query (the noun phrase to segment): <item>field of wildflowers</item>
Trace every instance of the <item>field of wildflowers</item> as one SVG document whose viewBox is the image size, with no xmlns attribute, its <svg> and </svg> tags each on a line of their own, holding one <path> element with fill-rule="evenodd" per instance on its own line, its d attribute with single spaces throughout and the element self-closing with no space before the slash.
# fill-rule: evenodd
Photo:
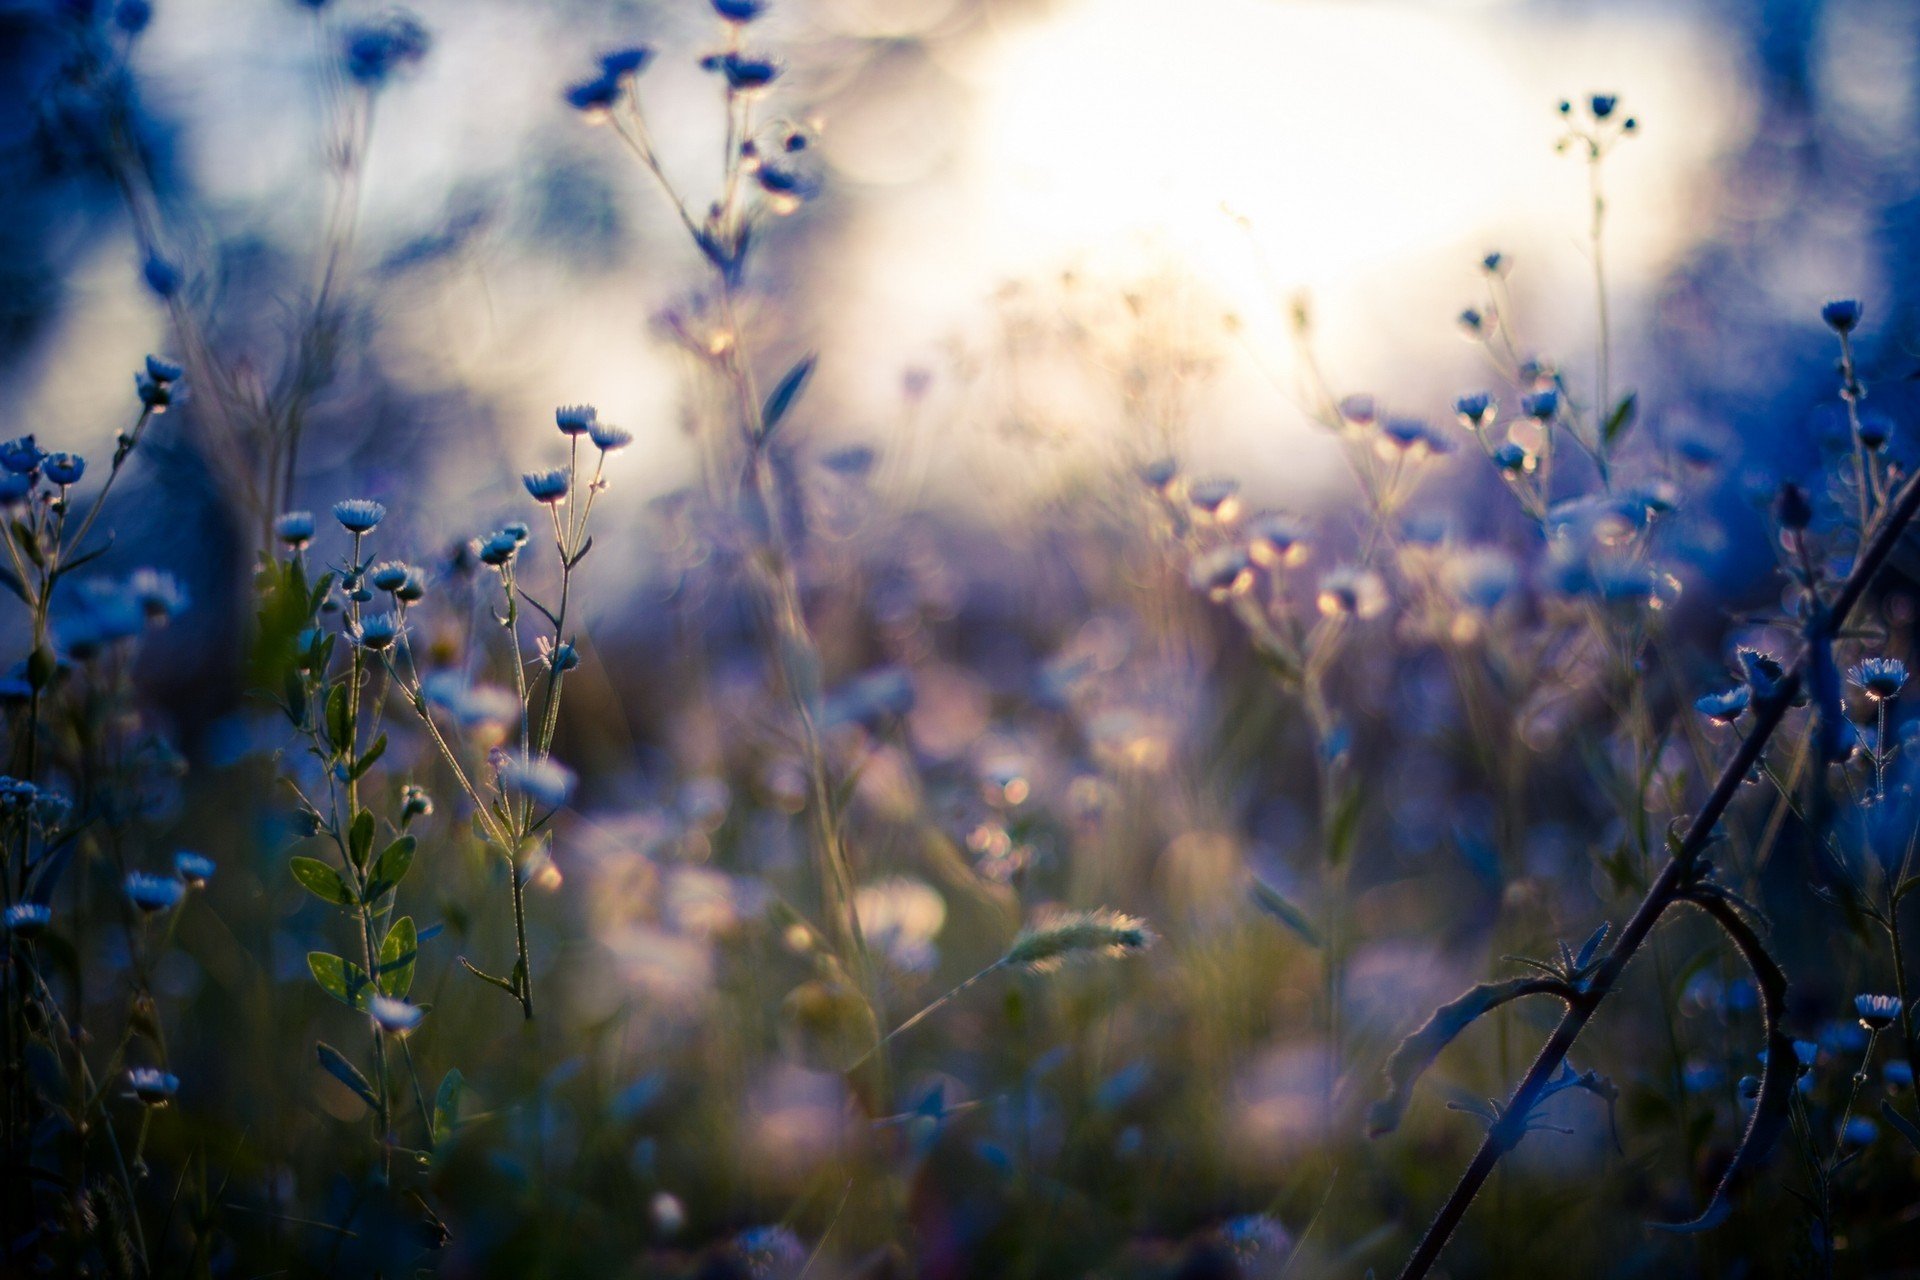
<svg viewBox="0 0 1920 1280">
<path fill-rule="evenodd" d="M 1073 269 L 981 287 L 990 318 L 923 365 L 877 372 L 891 391 L 861 430 L 844 396 L 864 353 L 816 341 L 845 292 L 830 96 L 846 68 L 765 0 L 562 6 L 570 67 L 542 72 L 539 196 L 513 216 L 452 190 L 426 224 L 381 211 L 382 148 L 491 92 L 466 65 L 456 98 L 408 97 L 464 9 L 404 13 L 351 0 L 274 0 L 264 21 L 281 44 L 206 72 L 301 84 L 303 203 L 207 193 L 188 176 L 214 146 L 164 127 L 169 83 L 148 64 L 168 0 L 21 0 L 0 10 L 19 100 L 8 107 L 4 386 L 15 392 L 0 446 L 4 1094 L 0 1276 L 1167 1277 L 1920 1275 L 1920 722 L 1908 684 L 1920 590 L 1911 191 L 1821 172 L 1825 200 L 1884 201 L 1883 267 L 1716 315 L 1765 228 L 1673 267 L 1655 321 L 1615 276 L 1612 174 L 1662 121 L 1609 92 L 1540 103 L 1543 143 L 1581 211 L 1558 241 L 1575 297 L 1541 298 L 1520 255 L 1476 252 L 1452 325 L 1475 363 L 1461 384 L 1350 385 L 1308 295 L 1284 291 L 1264 332 L 1166 264 L 1114 284 Z M 567 400 L 522 422 L 512 384 L 549 381 L 523 354 L 458 347 L 478 316 L 523 317 L 668 389 L 659 421 Z M 1210 386 L 1250 352 L 1271 433 L 1242 473 L 1209 444 Z M 103 359 L 117 369 L 111 420 L 87 422 L 23 388 Z M 54 300 L 104 292 L 78 238 L 103 243 L 134 321 L 61 332 Z M 646 320 L 610 333 L 574 314 L 596 287 L 647 299 Z M 498 248 L 512 238 L 578 257 L 565 288 Z M 1767 106 L 1741 174 L 1788 133 Z"/>
</svg>

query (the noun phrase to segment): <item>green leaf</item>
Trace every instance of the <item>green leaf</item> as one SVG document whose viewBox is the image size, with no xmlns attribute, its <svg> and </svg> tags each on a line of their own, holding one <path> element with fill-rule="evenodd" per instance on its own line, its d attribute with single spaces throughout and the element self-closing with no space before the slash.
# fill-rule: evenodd
<svg viewBox="0 0 1920 1280">
<path fill-rule="evenodd" d="M 371 1108 L 378 1109 L 378 1098 L 371 1084 L 361 1072 L 340 1052 L 324 1042 L 319 1042 L 316 1047 L 319 1063 L 326 1071 L 355 1093 Z"/>
<path fill-rule="evenodd" d="M 1298 935 L 1311 946 L 1318 947 L 1322 945 L 1322 940 L 1305 912 L 1264 881 L 1256 877 L 1250 887 L 1250 896 L 1255 906 Z"/>
<path fill-rule="evenodd" d="M 307 957 L 310 971 L 320 987 L 349 1007 L 359 1009 L 364 1006 L 370 982 L 367 974 L 357 966 L 339 956 L 314 950 Z"/>
<path fill-rule="evenodd" d="M 356 899 L 354 893 L 337 872 L 325 863 L 313 858 L 296 856 L 291 859 L 289 865 L 294 878 L 303 886 L 322 900 L 338 906 L 349 907 L 355 904 Z"/>
<path fill-rule="evenodd" d="M 396 998 L 406 997 L 413 980 L 418 949 L 418 938 L 415 925 L 411 917 L 401 917 L 390 927 L 380 948 L 378 985 L 383 994 Z"/>
<path fill-rule="evenodd" d="M 383 755 L 387 747 L 387 736 L 383 733 L 377 737 L 367 752 L 354 763 L 349 774 L 350 780 L 357 780 L 364 776 Z"/>
<path fill-rule="evenodd" d="M 326 707 L 326 724 L 330 743 L 336 751 L 344 751 L 347 747 L 351 736 L 349 719 L 348 690 L 346 684 L 336 684 L 328 695 Z"/>
<path fill-rule="evenodd" d="M 436 1147 L 448 1139 L 458 1125 L 460 1104 L 464 1090 L 464 1079 L 458 1068 L 447 1071 L 436 1093 L 433 1109 L 432 1128 L 432 1141 Z"/>
<path fill-rule="evenodd" d="M 349 854 L 355 867 L 365 867 L 371 854 L 374 835 L 374 816 L 371 810 L 362 809 L 354 815 L 349 834 Z"/>
<path fill-rule="evenodd" d="M 374 901 L 397 886 L 409 871 L 417 843 L 412 835 L 403 835 L 394 841 L 380 854 L 371 871 L 367 890 L 369 901 Z"/>
<path fill-rule="evenodd" d="M 1610 448 L 1631 431 L 1635 421 L 1637 409 L 1637 393 L 1627 393 L 1612 410 L 1602 427 L 1602 444 Z"/>
<path fill-rule="evenodd" d="M 1916 1151 L 1920 1151 L 1920 1129 L 1910 1120 L 1899 1113 L 1890 1099 L 1882 1099 L 1880 1110 L 1883 1117 Z"/>
<path fill-rule="evenodd" d="M 769 438 L 799 397 L 817 362 L 817 355 L 809 354 L 798 362 L 785 374 L 766 399 L 761 416 L 761 439 Z"/>
</svg>

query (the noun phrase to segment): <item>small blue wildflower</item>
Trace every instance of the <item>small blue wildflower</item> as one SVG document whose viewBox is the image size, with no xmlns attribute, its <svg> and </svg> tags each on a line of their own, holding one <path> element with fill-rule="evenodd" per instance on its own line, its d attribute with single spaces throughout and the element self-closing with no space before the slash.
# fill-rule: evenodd
<svg viewBox="0 0 1920 1280">
<path fill-rule="evenodd" d="M 1499 446 L 1492 452 L 1491 459 L 1499 470 L 1510 475 L 1526 474 L 1532 472 L 1537 464 L 1534 456 L 1517 443 L 1509 441 Z"/>
<path fill-rule="evenodd" d="M 1898 659 L 1889 657 L 1876 657 L 1863 660 L 1848 671 L 1850 680 L 1864 691 L 1868 698 L 1876 702 L 1890 701 L 1898 696 L 1907 680 L 1908 672 L 1904 663 Z"/>
<path fill-rule="evenodd" d="M 387 513 L 383 504 L 371 499 L 350 499 L 336 503 L 332 510 L 337 521 L 350 532 L 363 535 L 375 528 L 384 518 Z"/>
<path fill-rule="evenodd" d="M 575 779 L 571 771 L 550 758 L 536 759 L 516 756 L 507 758 L 499 767 L 499 775 L 502 786 L 509 791 L 529 798 L 545 808 L 553 809 L 565 804 L 572 793 Z"/>
<path fill-rule="evenodd" d="M 144 372 L 135 372 L 135 378 L 137 395 L 143 407 L 154 414 L 164 413 L 173 403 L 174 389 L 171 382 L 156 380 Z"/>
<path fill-rule="evenodd" d="M 1142 482 L 1150 488 L 1162 492 L 1170 489 L 1179 474 L 1178 461 L 1170 457 L 1164 457 L 1150 461 L 1141 467 L 1139 473 Z"/>
<path fill-rule="evenodd" d="M 1229 545 L 1215 548 L 1195 558 L 1189 569 L 1189 581 L 1196 590 L 1203 591 L 1217 603 L 1249 590 L 1254 580 L 1251 563 L 1247 552 L 1236 546 Z"/>
<path fill-rule="evenodd" d="M 128 873 L 123 884 L 130 901 L 141 911 L 147 913 L 158 913 L 176 906 L 184 896 L 186 886 L 174 877 L 135 871 Z"/>
<path fill-rule="evenodd" d="M 393 646 L 405 630 L 403 622 L 393 613 L 376 613 L 364 617 L 349 631 L 349 639 L 358 646 L 374 652 L 383 651 Z"/>
<path fill-rule="evenodd" d="M 1895 1022 L 1901 1014 L 1902 1002 L 1899 997 L 1891 995 L 1863 994 L 1855 996 L 1854 1005 L 1861 1026 L 1872 1032 L 1884 1030 Z"/>
<path fill-rule="evenodd" d="M 761 189 L 784 206 L 778 212 L 786 212 L 797 206 L 799 202 L 811 198 L 818 193 L 819 184 L 813 177 L 787 166 L 764 162 L 755 171 L 755 180 Z"/>
<path fill-rule="evenodd" d="M 1381 441 L 1389 455 L 1396 453 L 1408 457 L 1423 457 L 1429 455 L 1441 455 L 1451 452 L 1453 443 L 1437 433 L 1424 420 L 1411 418 L 1390 418 L 1381 427 Z"/>
<path fill-rule="evenodd" d="M 1356 394 L 1342 398 L 1336 407 L 1341 418 L 1349 424 L 1363 427 L 1372 425 L 1376 421 L 1377 410 L 1376 403 L 1372 395 Z"/>
<path fill-rule="evenodd" d="M 187 594 L 172 574 L 149 567 L 142 567 L 134 571 L 127 580 L 126 590 L 148 621 L 161 625 L 186 611 Z"/>
<path fill-rule="evenodd" d="M 1876 451 L 1884 448 L 1888 443 L 1894 431 L 1894 423 L 1886 414 L 1876 411 L 1867 411 L 1861 415 L 1858 431 L 1859 438 L 1863 446 Z"/>
<path fill-rule="evenodd" d="M 1845 335 L 1857 327 L 1862 315 L 1863 308 L 1859 301 L 1851 299 L 1828 301 L 1821 309 L 1821 315 L 1824 322 L 1837 333 Z"/>
<path fill-rule="evenodd" d="M 576 669 L 580 664 L 580 655 L 573 644 L 564 642 L 556 645 L 543 636 L 541 642 L 542 655 L 548 667 L 558 673 L 565 673 Z"/>
<path fill-rule="evenodd" d="M 343 59 L 347 73 L 354 81 L 371 90 L 381 88 L 396 70 L 419 63 L 425 56 L 430 42 L 424 28 L 412 17 L 402 14 L 390 14 L 374 22 L 354 26 L 344 36 Z"/>
<path fill-rule="evenodd" d="M 48 454 L 42 464 L 43 473 L 51 483 L 63 487 L 78 483 L 85 471 L 85 460 L 74 453 L 58 452 Z"/>
<path fill-rule="evenodd" d="M 1189 498 L 1195 509 L 1210 515 L 1220 515 L 1227 512 L 1240 487 L 1238 481 L 1228 478 L 1215 478 L 1195 482 L 1189 489 Z"/>
<path fill-rule="evenodd" d="M 600 423 L 596 420 L 590 427 L 588 433 L 591 442 L 603 453 L 610 453 L 626 447 L 632 443 L 633 437 L 629 431 L 615 426 Z"/>
<path fill-rule="evenodd" d="M 403 815 L 408 818 L 432 816 L 434 806 L 431 796 L 424 788 L 416 785 L 408 785 L 403 792 Z"/>
<path fill-rule="evenodd" d="M 1879 1127 L 1876 1122 L 1866 1116 L 1853 1116 L 1847 1123 L 1842 1135 L 1843 1144 L 1850 1146 L 1866 1146 L 1876 1140 L 1879 1134 Z"/>
<path fill-rule="evenodd" d="M 142 266 L 142 276 L 148 287 L 161 299 L 170 299 L 176 295 L 182 285 L 182 277 L 179 269 L 156 253 L 149 253 Z"/>
<path fill-rule="evenodd" d="M 0 471 L 0 506 L 11 508 L 18 507 L 25 502 L 33 490 L 34 482 L 33 476 L 4 471 Z"/>
<path fill-rule="evenodd" d="M 1606 120 L 1614 113 L 1618 100 L 1616 95 L 1604 94 L 1595 94 L 1590 96 L 1588 105 L 1594 118 L 1598 120 Z"/>
<path fill-rule="evenodd" d="M 398 591 L 407 581 L 409 575 L 414 572 L 411 566 L 399 561 L 387 561 L 375 565 L 368 573 L 368 580 L 375 589 L 392 593 Z"/>
<path fill-rule="evenodd" d="M 564 435 L 575 436 L 589 433 L 597 422 L 597 412 L 592 406 L 582 405 L 569 405 L 557 408 L 555 415 L 558 428 Z"/>
<path fill-rule="evenodd" d="M 753 21 L 763 15 L 768 7 L 767 0 L 709 0 L 715 12 L 723 21 L 736 24 L 745 24 Z"/>
<path fill-rule="evenodd" d="M 1292 1249 L 1292 1239 L 1281 1223 L 1267 1214 L 1247 1214 L 1229 1220 L 1220 1227 L 1221 1240 L 1234 1255 L 1243 1261 L 1250 1261 L 1258 1257 L 1278 1255 Z"/>
<path fill-rule="evenodd" d="M 535 500 L 544 504 L 555 505 L 564 500 L 570 488 L 570 478 L 566 469 L 557 468 L 548 471 L 527 473 L 523 477 L 523 483 L 528 492 Z"/>
<path fill-rule="evenodd" d="M 618 79 L 638 75 L 652 61 L 653 51 L 649 46 L 635 45 L 615 50 L 602 54 L 600 59 L 602 71 L 605 76 Z"/>
<path fill-rule="evenodd" d="M 1494 416 L 1495 405 L 1491 396 L 1483 391 L 1460 396 L 1454 402 L 1454 410 L 1464 425 L 1474 431 L 1488 426 Z"/>
<path fill-rule="evenodd" d="M 1492 548 L 1479 548 L 1464 552 L 1449 566 L 1448 577 L 1450 584 L 1464 605 L 1481 613 L 1489 613 L 1498 608 L 1518 586 L 1519 578 L 1518 569 L 1511 556 Z"/>
<path fill-rule="evenodd" d="M 155 1067 L 135 1067 L 128 1070 L 128 1083 L 134 1095 L 143 1105 L 154 1108 L 166 1107 L 177 1094 L 180 1082 L 176 1075 Z"/>
<path fill-rule="evenodd" d="M 298 549 L 310 543 L 315 534 L 316 527 L 314 515 L 308 511 L 287 511 L 276 518 L 274 528 L 276 537 L 285 545 Z"/>
<path fill-rule="evenodd" d="M 1340 568 L 1329 572 L 1321 581 L 1316 599 L 1318 611 L 1327 617 L 1352 617 L 1369 620 L 1384 611 L 1388 603 L 1386 589 L 1379 575 L 1367 569 Z"/>
<path fill-rule="evenodd" d="M 164 384 L 177 381 L 184 376 L 184 367 L 150 354 L 145 357 L 145 371 L 148 378 L 157 383 Z"/>
<path fill-rule="evenodd" d="M 530 538 L 530 528 L 526 523 L 518 521 L 512 521 L 502 525 L 502 532 L 513 538 L 516 542 L 524 544 Z"/>
<path fill-rule="evenodd" d="M 181 851 L 175 854 L 174 865 L 175 873 L 182 882 L 191 888 L 202 888 L 216 871 L 216 864 L 206 855 L 190 851 Z"/>
<path fill-rule="evenodd" d="M 1894 1059 L 1886 1062 L 1882 1068 L 1883 1079 L 1890 1088 L 1903 1089 L 1912 1087 L 1914 1083 L 1914 1071 L 1911 1063 L 1903 1059 Z"/>
<path fill-rule="evenodd" d="M 1294 519 L 1281 513 L 1266 513 L 1249 522 L 1246 529 L 1248 540 L 1248 553 L 1255 562 L 1267 568 L 1291 567 L 1305 560 L 1310 546 L 1307 530 Z"/>
<path fill-rule="evenodd" d="M 1528 416 L 1540 421 L 1546 421 L 1551 419 L 1558 413 L 1560 400 L 1558 391 L 1552 387 L 1527 394 L 1522 401 L 1522 409 Z"/>
<path fill-rule="evenodd" d="M 130 35 L 137 35 L 143 32 L 151 22 L 153 10 L 149 0 L 119 0 L 113 12 L 114 22 L 120 29 Z"/>
<path fill-rule="evenodd" d="M 1697 712 L 1711 720 L 1723 724 L 1732 724 L 1750 706 L 1753 692 L 1745 685 L 1739 685 L 1724 691 L 1705 695 L 1696 700 L 1694 705 Z"/>
<path fill-rule="evenodd" d="M 32 902 L 23 902 L 7 907 L 0 917 L 0 924 L 8 934 L 20 937 L 34 937 L 50 926 L 52 915 L 51 909 L 47 904 Z"/>
<path fill-rule="evenodd" d="M 37 447 L 34 436 L 30 434 L 0 444 L 0 467 L 11 473 L 30 476 L 37 472 L 46 455 Z"/>
<path fill-rule="evenodd" d="M 726 79 L 729 89 L 735 92 L 754 92 L 769 85 L 781 74 L 782 66 L 773 59 L 730 50 L 712 60 L 713 65 L 708 69 L 718 70 Z"/>
<path fill-rule="evenodd" d="M 496 568 L 502 567 L 512 562 L 521 546 L 521 539 L 503 530 L 485 535 L 475 540 L 473 545 L 475 554 L 483 563 Z"/>
<path fill-rule="evenodd" d="M 734 1237 L 733 1246 L 743 1258 L 750 1271 L 756 1275 L 785 1275 L 804 1264 L 809 1253 L 797 1235 L 784 1226 L 770 1225 L 743 1230 Z"/>
<path fill-rule="evenodd" d="M 403 1036 L 415 1029 L 426 1015 L 423 1009 L 404 1000 L 377 993 L 369 1001 L 368 1012 L 376 1026 L 384 1033 Z"/>
<path fill-rule="evenodd" d="M 619 101 L 624 91 L 623 83 L 619 77 L 604 74 L 569 85 L 562 95 L 567 104 L 595 121 L 603 119 Z"/>
<path fill-rule="evenodd" d="M 1464 309 L 1458 314 L 1457 321 L 1468 336 L 1477 337 L 1483 334 L 1485 326 L 1485 316 L 1477 309 L 1469 307 Z"/>
<path fill-rule="evenodd" d="M 1777 659 L 1772 656 L 1750 648 L 1741 648 L 1736 655 L 1746 683 L 1755 698 L 1765 699 L 1774 696 L 1778 691 L 1785 676 L 1785 669 Z"/>
</svg>

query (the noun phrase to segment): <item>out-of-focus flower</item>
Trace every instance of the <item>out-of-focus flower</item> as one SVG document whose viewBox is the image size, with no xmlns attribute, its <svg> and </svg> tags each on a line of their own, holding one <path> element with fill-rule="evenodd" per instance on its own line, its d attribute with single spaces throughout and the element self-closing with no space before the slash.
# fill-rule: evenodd
<svg viewBox="0 0 1920 1280">
<path fill-rule="evenodd" d="M 176 1075 L 154 1067 L 135 1067 L 128 1070 L 127 1076 L 128 1084 L 134 1096 L 145 1106 L 159 1108 L 167 1106 L 177 1094 L 180 1082 Z"/>
<path fill-rule="evenodd" d="M 392 647 L 405 632 L 405 624 L 397 614 L 384 612 L 366 615 L 349 629 L 349 639 L 358 646 L 377 653 Z"/>
<path fill-rule="evenodd" d="M 51 924 L 52 910 L 47 904 L 32 902 L 21 902 L 8 907 L 0 915 L 0 923 L 8 934 L 19 937 L 33 937 L 43 932 Z"/>
<path fill-rule="evenodd" d="M 415 1029 L 426 1015 L 423 1009 L 407 1001 L 382 994 L 374 994 L 368 1002 L 368 1014 L 383 1033 L 403 1036 Z"/>
<path fill-rule="evenodd" d="M 1857 327 L 1863 312 L 1862 304 L 1858 300 L 1850 299 L 1841 299 L 1827 302 L 1822 307 L 1821 314 L 1823 321 L 1838 334 L 1847 334 Z"/>
<path fill-rule="evenodd" d="M 409 15 L 394 13 L 348 29 L 343 38 L 343 64 L 350 78 L 370 91 L 383 87 L 396 71 L 416 65 L 425 58 L 429 45 L 429 37 L 420 23 Z"/>
<path fill-rule="evenodd" d="M 1709 719 L 1722 724 L 1732 724 L 1751 704 L 1752 692 L 1746 685 L 1740 685 L 1721 692 L 1707 694 L 1697 699 L 1694 705 L 1697 712 Z"/>
<path fill-rule="evenodd" d="M 125 893 L 134 906 L 144 913 L 153 914 L 165 911 L 177 905 L 184 896 L 186 886 L 177 878 L 136 871 L 128 873 L 124 882 Z"/>
<path fill-rule="evenodd" d="M 1870 1031 L 1885 1030 L 1899 1018 L 1902 1010 L 1902 1002 L 1898 996 L 1875 994 L 1860 994 L 1855 997 L 1854 1006 L 1861 1026 Z"/>
<path fill-rule="evenodd" d="M 508 791 L 531 798 L 539 805 L 551 809 L 565 804 L 572 793 L 575 779 L 571 771 L 552 759 L 533 759 L 511 756 L 500 765 L 499 773 L 502 784 Z"/>
<path fill-rule="evenodd" d="M 281 514 L 275 521 L 275 535 L 284 544 L 294 549 L 304 548 L 314 537 L 316 528 L 313 513 L 306 511 L 290 511 Z"/>
<path fill-rule="evenodd" d="M 1341 568 L 1328 573 L 1321 581 L 1316 599 L 1317 608 L 1327 617 L 1352 617 L 1364 620 L 1376 617 L 1386 609 L 1388 601 L 1385 587 L 1378 574 L 1365 569 Z"/>
<path fill-rule="evenodd" d="M 175 854 L 174 865 L 175 873 L 182 882 L 192 889 L 202 887 L 215 875 L 216 865 L 211 858 L 197 852 L 182 851 Z"/>
</svg>

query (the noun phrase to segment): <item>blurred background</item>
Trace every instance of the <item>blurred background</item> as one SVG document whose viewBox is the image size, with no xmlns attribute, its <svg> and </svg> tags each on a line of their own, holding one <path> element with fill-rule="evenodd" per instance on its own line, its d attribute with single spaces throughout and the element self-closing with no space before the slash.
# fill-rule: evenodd
<svg viewBox="0 0 1920 1280">
<path fill-rule="evenodd" d="M 1516 734 L 1541 761 L 1533 819 L 1489 864 L 1493 803 L 1447 743 L 1461 716 L 1435 664 L 1384 641 L 1342 669 L 1373 794 L 1355 874 L 1349 1076 L 1301 1026 L 1318 995 L 1298 940 L 1241 910 L 1248 867 L 1311 904 L 1313 743 L 1234 633 L 1162 561 L 1135 503 L 1139 468 L 1171 455 L 1191 477 L 1235 479 L 1241 504 L 1334 521 L 1355 502 L 1337 442 L 1317 424 L 1297 316 L 1311 315 L 1313 361 L 1334 387 L 1446 426 L 1453 397 L 1494 380 L 1458 317 L 1484 302 L 1486 254 L 1501 253 L 1510 323 L 1587 388 L 1597 347 L 1587 165 L 1555 150 L 1562 100 L 1614 93 L 1639 125 L 1604 168 L 1614 390 L 1638 390 L 1642 436 L 1692 464 L 1674 666 L 1703 690 L 1720 680 L 1730 619 L 1779 598 L 1758 502 L 1815 468 L 1839 409 L 1821 301 L 1869 299 L 1859 357 L 1878 412 L 1911 423 L 1920 358 L 1920 8 L 1901 0 L 1432 0 L 779 0 L 751 35 L 787 61 L 769 110 L 806 132 L 817 195 L 763 229 L 749 283 L 761 381 L 818 352 L 781 458 L 807 496 L 803 559 L 866 879 L 913 878 L 888 905 L 938 957 L 900 966 L 899 1014 L 980 967 L 1039 900 L 1116 906 L 1153 919 L 1177 959 L 1130 984 L 1165 1004 L 1125 1016 L 1106 981 L 985 1001 L 901 1066 L 934 1121 L 914 1194 L 931 1274 L 1194 1274 L 1177 1242 L 1259 1211 L 1294 1235 L 1321 1222 L 1307 1275 L 1389 1268 L 1473 1138 L 1434 1106 L 1409 1146 L 1344 1148 L 1324 1132 L 1335 1095 L 1366 1095 L 1392 1042 L 1513 949 L 1550 946 L 1551 927 L 1510 923 L 1534 908 L 1582 936 L 1621 891 L 1584 859 L 1619 828 L 1574 737 L 1584 713 L 1527 703 Z M 287 502 L 321 511 L 350 494 L 388 503 L 383 545 L 449 573 L 464 540 L 528 511 L 519 474 L 560 460 L 553 407 L 584 402 L 635 434 L 603 503 L 581 601 L 590 651 L 558 750 L 582 775 L 535 921 L 557 999 L 546 1024 L 486 1039 L 502 998 L 457 975 L 451 957 L 502 927 L 454 804 L 441 804 L 449 870 L 420 912 L 448 929 L 432 971 L 442 1070 L 458 1050 L 486 1120 L 436 1187 L 457 1274 L 569 1274 L 612 1257 L 634 1274 L 692 1274 L 702 1243 L 768 1221 L 817 1237 L 834 1222 L 846 1097 L 797 1034 L 766 887 L 805 877 L 800 785 L 727 547 L 700 499 L 729 491 L 700 442 L 710 411 L 683 342 L 703 324 L 703 262 L 639 165 L 562 99 L 603 50 L 642 41 L 657 51 L 639 86 L 665 169 L 697 206 L 721 181 L 722 120 L 702 57 L 721 41 L 705 0 L 419 0 L 427 51 L 372 93 L 342 258 L 328 119 L 341 27 L 391 12 L 359 0 L 156 0 L 138 25 L 101 0 L 0 0 L 0 431 L 104 459 L 134 409 L 128 373 L 147 351 L 182 356 L 180 315 L 195 314 L 242 394 L 284 384 L 316 279 L 339 277 L 340 320 L 306 396 L 305 448 Z M 217 853 L 220 920 L 189 919 L 167 981 L 184 1008 L 182 1113 L 211 1118 L 161 1141 L 161 1158 L 230 1150 L 236 1199 L 324 1218 L 344 1195 L 321 1147 L 360 1104 L 313 1075 L 310 1029 L 330 1015 L 301 966 L 323 922 L 284 877 L 287 817 L 270 783 L 277 731 L 246 692 L 237 647 L 259 535 L 206 395 L 191 388 L 116 492 L 114 572 L 150 564 L 178 575 L 196 605 L 148 646 L 140 678 L 191 768 L 157 811 L 168 839 Z M 1730 1087 L 1747 1066 L 1691 1049 L 1652 1004 L 1630 1010 L 1610 1070 L 1631 1086 L 1622 1114 L 1658 1131 L 1617 1154 L 1591 1114 L 1566 1142 L 1529 1144 L 1502 1209 L 1464 1242 L 1457 1274 L 1532 1275 L 1578 1248 L 1599 1274 L 1788 1274 L 1781 1256 L 1647 1238 L 1641 1219 L 1688 1214 L 1736 1129 L 1737 1105 L 1688 1113 L 1688 1090 Z M 1446 459 L 1423 510 L 1454 533 L 1530 556 L 1530 534 L 1476 456 Z M 1679 948 L 1661 982 L 1715 1027 L 1752 1021 L 1731 969 Z M 1494 1090 L 1531 1051 L 1518 1018 L 1453 1074 L 1463 1094 Z M 326 1270 L 297 1229 L 268 1216 L 224 1256 Z M 1911 1266 L 1911 1195 L 1890 1194 L 1871 1245 L 1887 1276 Z M 1835 1008 L 1858 971 L 1828 966 L 1803 997 Z M 952 1102 L 966 1147 L 935 1158 Z M 395 745 L 395 767 L 433 767 L 416 743 Z M 159 297 L 154 254 L 183 280 Z"/>
</svg>

